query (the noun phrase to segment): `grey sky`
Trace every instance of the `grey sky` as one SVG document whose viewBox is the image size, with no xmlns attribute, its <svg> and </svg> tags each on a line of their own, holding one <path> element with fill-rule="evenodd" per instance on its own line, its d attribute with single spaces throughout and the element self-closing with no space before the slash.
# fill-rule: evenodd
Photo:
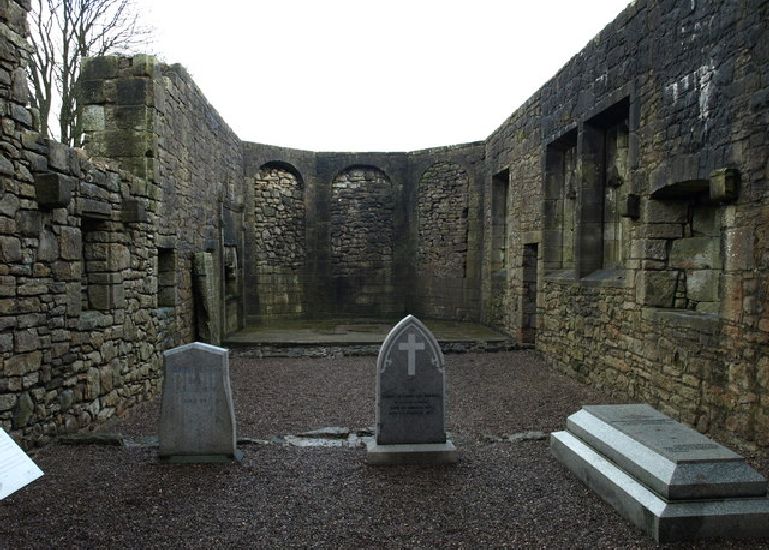
<svg viewBox="0 0 769 550">
<path fill-rule="evenodd" d="M 313 150 L 373 150 L 400 151 L 484 139 L 627 5 L 627 0 L 452 1 L 414 0 L 291 0 L 267 1 L 137 0 L 157 32 L 154 48 L 164 61 L 184 64 L 207 97 L 241 139 Z"/>
</svg>

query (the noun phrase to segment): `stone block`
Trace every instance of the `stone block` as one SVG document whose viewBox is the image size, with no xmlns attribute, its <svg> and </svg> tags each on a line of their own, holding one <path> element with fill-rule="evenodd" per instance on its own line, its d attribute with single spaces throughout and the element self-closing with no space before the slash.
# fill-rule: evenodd
<svg viewBox="0 0 769 550">
<path fill-rule="evenodd" d="M 632 242 L 631 247 L 631 259 L 652 260 L 663 261 L 667 260 L 667 242 L 664 240 L 637 240 Z"/>
<path fill-rule="evenodd" d="M 122 105 L 151 105 L 154 103 L 153 99 L 152 80 L 145 78 L 131 78 L 127 79 L 122 79 L 117 82 L 117 102 Z"/>
<path fill-rule="evenodd" d="M 81 78 L 78 83 L 78 95 L 84 105 L 103 104 L 107 102 L 111 94 L 108 93 L 108 89 L 104 81 L 98 80 L 88 80 Z"/>
<path fill-rule="evenodd" d="M 36 196 L 39 204 L 42 208 L 49 209 L 67 207 L 71 199 L 72 193 L 72 178 L 67 177 L 57 173 L 48 172 L 44 173 L 34 173 Z"/>
<path fill-rule="evenodd" d="M 107 269 L 111 271 L 122 271 L 126 269 L 130 266 L 130 253 L 128 247 L 118 243 L 109 244 L 107 260 Z"/>
<path fill-rule="evenodd" d="M 682 224 L 688 222 L 688 206 L 687 202 L 669 201 L 647 200 L 642 203 L 641 208 L 641 218 L 643 222 L 656 224 L 660 223 L 667 224 Z"/>
<path fill-rule="evenodd" d="M 642 271 L 637 275 L 636 282 L 636 302 L 642 305 L 656 307 L 673 307 L 677 288 L 678 278 L 678 271 Z"/>
<path fill-rule="evenodd" d="M 80 78 L 83 80 L 94 80 L 94 81 L 114 79 L 118 77 L 119 65 L 119 56 L 97 56 L 95 57 L 82 57 L 81 64 Z"/>
<path fill-rule="evenodd" d="M 0 215 L 4 215 L 10 218 L 14 218 L 18 210 L 20 205 L 18 197 L 14 194 L 10 193 L 3 193 L 0 199 Z"/>
<path fill-rule="evenodd" d="M 88 284 L 87 291 L 89 309 L 103 311 L 115 308 L 121 308 L 125 306 L 125 292 L 122 284 Z"/>
<path fill-rule="evenodd" d="M 110 130 L 104 133 L 106 150 L 104 155 L 115 158 L 134 157 L 144 158 L 154 156 L 155 142 L 151 135 L 146 132 L 129 130 Z"/>
<path fill-rule="evenodd" d="M 68 172 L 69 170 L 70 148 L 54 140 L 47 140 L 48 148 L 48 166 L 54 170 L 62 172 Z"/>
<path fill-rule="evenodd" d="M 15 429 L 19 429 L 27 426 L 28 423 L 34 412 L 34 402 L 28 392 L 24 392 L 19 397 L 14 410 L 12 420 L 12 424 Z"/>
<path fill-rule="evenodd" d="M 22 376 L 28 373 L 39 369 L 41 365 L 41 351 L 35 351 L 30 353 L 16 354 L 5 361 L 5 372 L 12 376 Z"/>
<path fill-rule="evenodd" d="M 0 412 L 7 411 L 13 409 L 15 405 L 18 397 L 14 394 L 6 394 L 4 395 L 0 395 Z"/>
<path fill-rule="evenodd" d="M 80 260 L 82 253 L 82 240 L 80 228 L 68 227 L 62 227 L 60 235 L 60 248 L 61 258 L 65 260 Z"/>
<path fill-rule="evenodd" d="M 716 302 L 718 299 L 719 280 L 720 272 L 716 270 L 696 270 L 687 272 L 687 297 L 691 300 L 701 302 Z"/>
<path fill-rule="evenodd" d="M 692 230 L 693 236 L 702 236 L 720 237 L 721 233 L 721 224 L 719 208 L 713 207 L 701 207 L 694 208 L 692 216 Z"/>
<path fill-rule="evenodd" d="M 137 76 L 144 76 L 151 77 L 155 75 L 157 64 L 157 59 L 154 55 L 140 54 L 135 54 L 130 61 L 130 68 L 127 72 L 132 75 Z"/>
<path fill-rule="evenodd" d="M 100 200 L 84 198 L 77 199 L 79 213 L 85 218 L 101 220 L 107 220 L 111 219 L 112 211 L 112 205 L 108 202 Z"/>
<path fill-rule="evenodd" d="M 740 175 L 736 169 L 722 169 L 714 171 L 710 174 L 709 183 L 709 198 L 714 201 L 725 202 L 736 200 L 739 191 Z"/>
<path fill-rule="evenodd" d="M 642 226 L 638 228 L 637 235 L 638 238 L 660 239 L 680 239 L 684 236 L 683 224 L 663 223 L 650 223 Z"/>
<path fill-rule="evenodd" d="M 675 268 L 684 269 L 720 269 L 721 265 L 720 250 L 720 240 L 712 237 L 689 237 L 674 241 L 671 248 L 670 257 L 670 266 Z"/>
<path fill-rule="evenodd" d="M 101 105 L 84 105 L 82 112 L 82 128 L 84 132 L 88 132 L 101 131 L 105 130 L 105 107 Z"/>
<path fill-rule="evenodd" d="M 14 348 L 17 353 L 22 353 L 38 349 L 40 346 L 40 340 L 37 329 L 27 329 L 23 330 L 17 330 L 14 334 Z"/>
<path fill-rule="evenodd" d="M 21 243 L 20 238 L 7 236 L 0 236 L 0 261 L 4 263 L 13 263 L 22 260 Z"/>
<path fill-rule="evenodd" d="M 725 256 L 724 269 L 729 272 L 749 270 L 753 268 L 754 264 L 754 251 L 755 241 L 754 230 L 750 227 L 744 228 L 726 230 L 724 242 Z"/>
<path fill-rule="evenodd" d="M 145 202 L 139 199 L 131 198 L 129 199 L 124 199 L 122 203 L 121 216 L 123 223 L 146 223 L 150 220 L 148 215 Z"/>
<path fill-rule="evenodd" d="M 636 219 L 640 218 L 640 208 L 641 200 L 639 195 L 631 193 L 629 193 L 620 206 L 620 215 L 625 218 Z"/>
</svg>

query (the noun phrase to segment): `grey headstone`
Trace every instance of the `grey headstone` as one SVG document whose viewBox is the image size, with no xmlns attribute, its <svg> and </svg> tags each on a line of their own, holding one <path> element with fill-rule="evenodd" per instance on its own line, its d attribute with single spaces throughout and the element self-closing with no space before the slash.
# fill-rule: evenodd
<svg viewBox="0 0 769 550">
<path fill-rule="evenodd" d="M 236 426 L 229 374 L 229 350 L 197 342 L 178 347 L 164 352 L 165 363 L 159 436 L 159 453 L 161 460 L 171 462 L 217 462 L 238 459 L 240 455 L 236 448 Z"/>
<path fill-rule="evenodd" d="M 741 456 L 646 405 L 588 405 L 568 418 L 566 431 L 551 434 L 551 449 L 554 455 L 580 479 L 629 520 L 652 535 L 659 542 L 724 536 L 735 537 L 769 536 L 769 502 L 766 479 L 746 464 Z"/>
<path fill-rule="evenodd" d="M 430 462 L 456 462 L 456 448 L 446 439 L 445 422 L 446 378 L 443 354 L 435 337 L 416 317 L 409 315 L 397 324 L 387 336 L 380 350 L 377 362 L 376 403 L 376 426 L 374 439 L 369 447 L 369 463 Z"/>
</svg>

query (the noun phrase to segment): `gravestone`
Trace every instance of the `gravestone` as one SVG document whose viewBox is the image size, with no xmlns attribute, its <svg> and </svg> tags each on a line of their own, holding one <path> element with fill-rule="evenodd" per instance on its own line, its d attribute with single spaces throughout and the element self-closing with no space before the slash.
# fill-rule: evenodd
<svg viewBox="0 0 769 550">
<path fill-rule="evenodd" d="M 443 355 L 435 337 L 416 317 L 409 315 L 397 324 L 389 333 L 381 347 L 377 362 L 376 397 L 376 425 L 374 437 L 368 446 L 367 459 L 370 464 L 431 463 L 436 464 L 457 462 L 456 447 L 446 438 L 445 425 L 446 378 Z"/>
<path fill-rule="evenodd" d="M 43 473 L 6 432 L 0 428 L 0 500 L 2 500 L 11 494 L 43 475 Z"/>
<path fill-rule="evenodd" d="M 622 515 L 661 542 L 717 537 L 753 537 L 769 535 L 769 502 L 766 479 L 747 464 L 741 456 L 690 428 L 643 404 L 585 406 L 567 419 L 567 431 L 552 433 L 551 448 L 554 455 L 582 481 L 596 492 Z"/>
<path fill-rule="evenodd" d="M 161 461 L 181 463 L 212 462 L 224 462 L 241 459 L 242 455 L 236 448 L 236 426 L 229 374 L 229 350 L 202 343 L 194 342 L 164 352 L 164 376 L 159 434 L 159 456 Z"/>
</svg>

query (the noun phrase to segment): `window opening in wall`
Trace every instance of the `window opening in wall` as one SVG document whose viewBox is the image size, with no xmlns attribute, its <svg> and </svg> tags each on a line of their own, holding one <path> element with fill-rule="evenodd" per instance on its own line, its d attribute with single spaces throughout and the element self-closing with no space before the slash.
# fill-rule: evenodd
<svg viewBox="0 0 769 550">
<path fill-rule="evenodd" d="M 492 272 L 504 270 L 507 268 L 508 230 L 508 210 L 509 180 L 510 178 L 509 169 L 505 169 L 492 177 L 492 199 L 491 203 L 492 215 Z"/>
<path fill-rule="evenodd" d="M 575 265 L 575 246 L 577 181 L 576 177 L 577 157 L 577 132 L 575 128 L 547 146 L 546 151 L 544 233 L 545 243 L 545 268 L 547 272 L 562 270 L 571 272 L 572 276 Z"/>
<path fill-rule="evenodd" d="M 629 164 L 628 160 L 629 126 L 629 101 L 624 99 L 585 123 L 583 130 L 582 153 L 582 204 L 581 208 L 582 224 L 580 253 L 583 258 L 579 275 L 585 275 L 595 270 L 621 268 L 627 256 L 629 221 L 622 216 L 622 205 L 627 201 L 629 186 Z"/>
<path fill-rule="evenodd" d="M 97 220 L 84 218 L 81 222 L 81 307 L 82 311 L 86 311 L 94 309 L 94 285 L 98 266 L 96 262 L 97 258 L 97 237 L 96 235 L 99 224 Z"/>
<path fill-rule="evenodd" d="M 523 255 L 523 294 L 521 332 L 521 339 L 523 343 L 534 343 L 535 339 L 537 322 L 536 315 L 537 289 L 537 277 L 538 247 L 538 243 L 524 244 Z"/>
<path fill-rule="evenodd" d="M 233 246 L 226 246 L 224 250 L 224 267 L 225 289 L 225 294 L 228 298 L 237 296 L 240 294 L 238 284 L 238 267 L 237 248 Z"/>
<path fill-rule="evenodd" d="M 176 254 L 174 249 L 168 248 L 158 248 L 158 307 L 176 307 Z"/>
</svg>

